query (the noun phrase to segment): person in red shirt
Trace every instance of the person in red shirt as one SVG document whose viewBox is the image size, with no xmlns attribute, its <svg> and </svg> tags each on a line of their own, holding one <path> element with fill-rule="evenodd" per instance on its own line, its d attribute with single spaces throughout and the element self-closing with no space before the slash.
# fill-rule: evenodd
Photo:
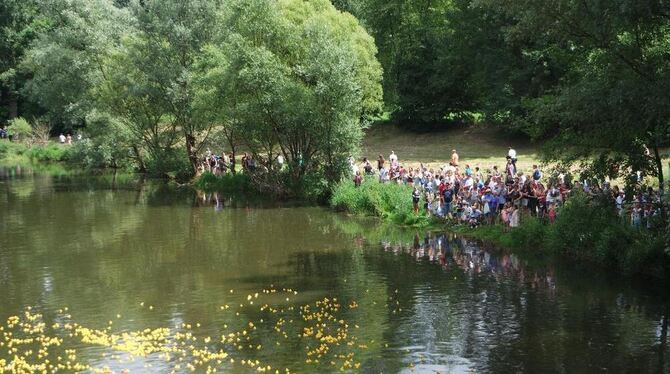
<svg viewBox="0 0 670 374">
<path fill-rule="evenodd" d="M 447 187 L 443 178 L 441 176 L 440 179 L 440 183 L 438 187 L 440 202 L 440 206 L 444 206 L 444 192 L 447 188 Z"/>
</svg>

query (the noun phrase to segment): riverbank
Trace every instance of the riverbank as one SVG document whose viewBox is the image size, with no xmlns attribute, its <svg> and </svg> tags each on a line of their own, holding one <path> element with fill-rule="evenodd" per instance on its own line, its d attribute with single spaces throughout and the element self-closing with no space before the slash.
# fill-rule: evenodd
<svg viewBox="0 0 670 374">
<path fill-rule="evenodd" d="M 490 243 L 512 251 L 532 251 L 555 255 L 612 270 L 625 275 L 663 279 L 668 277 L 669 263 L 661 228 L 649 230 L 644 228 L 637 229 L 623 222 L 608 202 L 589 198 L 583 194 L 572 196 L 563 206 L 554 223 L 549 225 L 548 220 L 522 215 L 519 227 L 511 228 L 498 224 L 471 226 L 431 216 L 426 216 L 423 207 L 418 215 L 414 214 L 410 197 L 413 189 L 409 186 L 379 183 L 370 178 L 357 188 L 350 181 L 344 181 L 335 187 L 330 205 L 334 210 L 357 215 L 373 216 L 383 221 L 406 226 L 446 230 Z"/>
<path fill-rule="evenodd" d="M 0 140 L 0 164 L 13 166 L 40 163 L 44 164 L 53 163 L 65 162 L 71 157 L 71 146 L 53 143 L 43 144 L 27 144 L 16 142 L 11 142 L 7 140 Z"/>
</svg>

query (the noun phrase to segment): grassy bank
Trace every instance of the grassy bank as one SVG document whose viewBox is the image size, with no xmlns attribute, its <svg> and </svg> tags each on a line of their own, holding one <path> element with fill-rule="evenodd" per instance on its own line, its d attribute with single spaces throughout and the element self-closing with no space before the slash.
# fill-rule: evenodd
<svg viewBox="0 0 670 374">
<path fill-rule="evenodd" d="M 23 143 L 11 142 L 4 140 L 0 140 L 0 163 L 4 165 L 25 165 L 31 163 L 48 163 L 63 162 L 69 159 L 71 152 L 71 147 L 65 145 L 50 143 L 45 145 L 39 144 L 28 145 Z"/>
<path fill-rule="evenodd" d="M 331 207 L 338 211 L 342 211 L 354 214 L 378 217 L 386 221 L 408 226 L 423 227 L 438 226 L 439 222 L 422 214 L 414 214 L 411 198 L 412 188 L 408 186 L 395 184 L 381 184 L 374 178 L 367 178 L 360 187 L 355 187 L 351 181 L 347 180 L 341 182 L 335 186 L 330 202 Z"/>
<path fill-rule="evenodd" d="M 362 148 L 362 155 L 375 160 L 380 153 L 387 159 L 391 151 L 395 151 L 402 163 L 411 166 L 417 166 L 421 163 L 429 167 L 438 168 L 442 166 L 450 160 L 452 149 L 456 149 L 463 164 L 469 164 L 473 167 L 478 166 L 483 169 L 491 168 L 494 164 L 503 168 L 509 145 L 514 147 L 518 155 L 518 166 L 520 171 L 528 172 L 532 169 L 532 165 L 540 162 L 538 147 L 530 143 L 527 139 L 512 137 L 489 126 L 480 125 L 470 126 L 455 126 L 449 129 L 437 132 L 416 133 L 391 124 L 378 124 L 367 129 Z"/>
</svg>

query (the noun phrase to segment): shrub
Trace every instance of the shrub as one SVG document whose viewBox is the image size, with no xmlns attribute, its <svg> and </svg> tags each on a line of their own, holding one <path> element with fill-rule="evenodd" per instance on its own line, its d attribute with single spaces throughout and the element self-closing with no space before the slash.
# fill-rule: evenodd
<svg viewBox="0 0 670 374">
<path fill-rule="evenodd" d="M 360 187 L 355 187 L 351 180 L 341 180 L 334 188 L 330 203 L 334 209 L 355 214 L 367 215 L 379 217 L 399 224 L 415 226 L 426 226 L 434 221 L 422 214 L 414 215 L 411 197 L 413 187 L 389 183 L 382 184 L 377 182 L 375 178 L 367 178 Z"/>
<path fill-rule="evenodd" d="M 19 159 L 25 158 L 24 154 L 26 154 L 28 150 L 28 146 L 24 144 L 11 142 L 4 140 L 0 140 L 0 159 L 12 159 L 12 161 L 16 161 Z M 28 161 L 27 159 L 24 161 Z"/>
<path fill-rule="evenodd" d="M 0 140 L 0 158 L 3 158 L 8 154 L 10 146 L 9 147 L 9 142 L 2 140 Z"/>
<path fill-rule="evenodd" d="M 526 217 L 521 226 L 509 232 L 509 239 L 512 243 L 516 243 L 523 248 L 530 248 L 534 249 L 543 247 L 546 234 L 547 234 L 548 228 L 541 220 L 535 217 Z"/>
<path fill-rule="evenodd" d="M 118 169 L 129 168 L 131 164 L 128 147 L 123 144 L 115 143 L 108 138 L 102 140 L 99 138 L 94 139 L 86 138 L 74 143 L 71 148 L 69 160 L 72 163 L 88 169 L 98 169 L 111 168 Z"/>
<path fill-rule="evenodd" d="M 637 230 L 626 224 L 617 216 L 612 206 L 605 201 L 589 199 L 583 195 L 577 195 L 568 200 L 560 212 L 554 225 L 547 227 L 546 239 L 544 243 L 547 249 L 578 259 L 594 263 L 629 274 L 642 274 L 650 276 L 662 276 L 668 263 L 668 257 L 664 252 L 664 243 L 663 236 L 646 230 Z"/>
<path fill-rule="evenodd" d="M 14 141 L 21 141 L 29 138 L 32 133 L 32 127 L 28 121 L 21 117 L 17 117 L 9 121 L 8 129 L 8 134 L 12 139 Z"/>
<path fill-rule="evenodd" d="M 66 161 L 70 158 L 71 148 L 69 147 L 56 144 L 50 144 L 43 146 L 33 146 L 27 149 L 26 155 L 33 161 L 46 162 L 57 162 Z"/>
<path fill-rule="evenodd" d="M 195 187 L 204 191 L 209 192 L 218 191 L 231 194 L 243 194 L 247 195 L 255 193 L 255 191 L 252 187 L 251 182 L 248 176 L 242 173 L 232 174 L 227 174 L 220 176 L 216 176 L 209 172 L 205 172 L 195 182 Z"/>
<path fill-rule="evenodd" d="M 130 169 L 133 164 L 133 160 L 131 157 L 131 148 L 133 135 L 120 123 L 106 114 L 97 111 L 93 111 L 86 116 L 87 127 L 87 135 L 81 140 L 76 141 L 72 146 L 70 161 L 78 166 L 88 169 L 102 169 L 106 168 L 123 169 Z"/>
<path fill-rule="evenodd" d="M 149 174 L 155 177 L 174 179 L 180 181 L 187 181 L 193 176 L 193 171 L 185 151 L 180 149 L 169 149 L 154 157 L 147 159 L 146 166 Z"/>
<path fill-rule="evenodd" d="M 546 243 L 548 248 L 556 252 L 577 258 L 590 259 L 596 259 L 598 255 L 596 251 L 598 241 L 602 239 L 602 233 L 614 224 L 619 225 L 621 224 L 613 208 L 598 201 L 593 201 L 583 194 L 576 194 L 568 199 L 560 211 L 555 223 L 548 232 Z"/>
</svg>

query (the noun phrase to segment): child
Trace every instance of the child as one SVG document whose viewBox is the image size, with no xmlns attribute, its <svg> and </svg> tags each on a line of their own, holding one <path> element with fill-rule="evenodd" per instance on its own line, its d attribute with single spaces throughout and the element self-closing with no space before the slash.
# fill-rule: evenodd
<svg viewBox="0 0 670 374">
<path fill-rule="evenodd" d="M 550 224 L 553 224 L 555 221 L 556 215 L 556 211 L 555 204 L 552 203 L 549 207 L 548 216 Z"/>
<path fill-rule="evenodd" d="M 510 219 L 510 226 L 511 228 L 515 228 L 519 227 L 519 208 L 515 206 L 513 206 L 512 209 L 512 211 Z"/>
<path fill-rule="evenodd" d="M 631 213 L 631 223 L 633 227 L 639 230 L 641 227 L 641 222 L 642 210 L 639 203 L 638 203 L 632 208 Z"/>
<path fill-rule="evenodd" d="M 482 214 L 481 210 L 479 209 L 478 205 L 475 205 L 472 210 L 470 217 L 469 223 L 471 228 L 477 228 L 479 224 L 479 220 Z"/>
<path fill-rule="evenodd" d="M 419 210 L 420 193 L 417 187 L 414 187 L 412 194 L 413 209 L 415 214 L 418 214 Z"/>
<path fill-rule="evenodd" d="M 355 174 L 354 181 L 355 187 L 360 187 L 362 182 L 362 177 L 360 171 L 356 171 L 356 176 Z"/>
<path fill-rule="evenodd" d="M 432 202 L 432 195 L 430 192 L 426 191 L 425 193 L 424 191 L 424 201 L 425 199 L 424 206 L 426 216 L 431 216 Z"/>
<path fill-rule="evenodd" d="M 501 218 L 505 227 L 507 227 L 509 226 L 510 218 L 510 213 L 509 215 L 510 209 L 509 204 L 506 204 L 502 210 L 501 213 Z"/>
</svg>

